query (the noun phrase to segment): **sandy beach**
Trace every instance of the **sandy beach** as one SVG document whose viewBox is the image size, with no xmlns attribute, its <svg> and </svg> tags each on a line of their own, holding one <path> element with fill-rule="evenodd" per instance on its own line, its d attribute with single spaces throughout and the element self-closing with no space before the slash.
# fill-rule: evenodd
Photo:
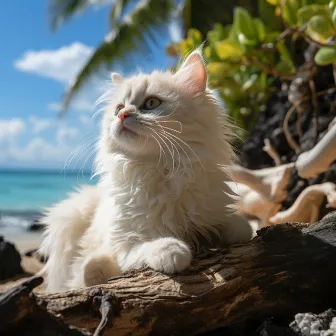
<svg viewBox="0 0 336 336">
<path fill-rule="evenodd" d="M 37 248 L 40 246 L 42 239 L 42 231 L 38 231 L 40 232 L 8 232 L 3 234 L 2 232 L 0 233 L 4 235 L 4 236 L 6 240 L 14 244 L 20 253 L 24 253 L 28 250 L 32 249 Z"/>
<path fill-rule="evenodd" d="M 13 278 L 8 279 L 0 281 L 0 292 L 3 292 L 12 287 L 19 284 L 24 281 L 28 279 L 36 274 L 42 269 L 42 265 L 36 257 L 28 257 L 24 255 L 28 250 L 35 249 L 39 247 L 42 240 L 42 231 L 38 232 L 17 232 L 5 233 L 5 240 L 9 242 L 14 244 L 16 248 L 21 254 L 22 258 L 21 263 L 24 273 L 18 275 Z M 33 291 L 43 293 L 45 289 L 45 285 L 43 284 L 37 288 Z M 0 234 L 4 234 L 1 231 Z"/>
</svg>

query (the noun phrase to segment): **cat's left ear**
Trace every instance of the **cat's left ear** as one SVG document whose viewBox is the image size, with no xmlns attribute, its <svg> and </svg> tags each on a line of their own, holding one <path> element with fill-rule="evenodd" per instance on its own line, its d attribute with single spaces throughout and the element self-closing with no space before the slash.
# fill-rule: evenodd
<svg viewBox="0 0 336 336">
<path fill-rule="evenodd" d="M 188 56 L 174 76 L 175 76 L 177 80 L 181 83 L 187 92 L 193 95 L 196 95 L 203 92 L 206 88 L 207 80 L 207 75 L 205 65 L 202 56 L 201 52 L 197 50 L 193 52 Z"/>
<path fill-rule="evenodd" d="M 111 73 L 111 75 L 112 83 L 117 85 L 122 83 L 124 79 L 120 74 L 116 73 Z"/>
</svg>

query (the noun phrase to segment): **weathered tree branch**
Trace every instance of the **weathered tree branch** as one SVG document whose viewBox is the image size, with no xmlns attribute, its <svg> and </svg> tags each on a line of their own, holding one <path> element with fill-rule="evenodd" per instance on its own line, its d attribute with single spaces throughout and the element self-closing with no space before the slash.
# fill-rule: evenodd
<svg viewBox="0 0 336 336">
<path fill-rule="evenodd" d="M 261 194 L 244 184 L 235 182 L 228 182 L 228 184 L 232 190 L 237 195 L 236 200 L 237 213 L 248 218 L 257 218 L 260 222 L 257 228 L 253 228 L 254 233 L 259 227 L 267 226 L 271 224 L 270 219 L 273 216 L 279 211 L 281 207 L 281 203 L 277 203 L 270 200 L 266 198 Z"/>
<path fill-rule="evenodd" d="M 105 335 L 192 335 L 241 322 L 248 318 L 262 318 L 278 315 L 294 316 L 297 312 L 314 311 L 322 311 L 335 305 L 336 291 L 336 269 L 334 265 L 336 258 L 336 215 L 334 214 L 313 225 L 285 224 L 263 228 L 249 244 L 232 246 L 226 250 L 208 252 L 199 256 L 189 271 L 181 275 L 169 276 L 145 269 L 114 278 L 106 285 L 58 294 L 39 296 L 41 304 L 55 314 L 61 314 L 65 322 L 94 332 L 100 321 L 100 315 L 92 308 L 97 297 L 101 299 L 115 294 L 116 299 L 109 301 L 108 311 L 114 311 L 110 320 L 111 325 L 106 324 Z"/>
<path fill-rule="evenodd" d="M 295 165 L 299 175 L 303 178 L 311 178 L 317 176 L 320 172 L 325 172 L 336 159 L 336 153 L 335 149 L 336 141 L 336 125 L 333 125 L 323 138 L 310 150 L 299 155 Z"/>
<path fill-rule="evenodd" d="M 292 206 L 288 209 L 277 213 L 269 219 L 270 223 L 274 224 L 278 224 L 291 221 L 292 222 L 303 221 L 308 223 L 312 223 L 316 222 L 319 218 L 320 212 L 320 208 L 326 196 L 327 199 L 327 203 L 326 207 L 332 208 L 336 208 L 336 184 L 329 182 L 324 182 L 326 183 L 312 185 L 303 190 Z"/>
<path fill-rule="evenodd" d="M 287 195 L 286 187 L 289 180 L 290 175 L 294 168 L 294 163 L 290 163 L 288 164 L 284 164 L 280 166 L 267 168 L 256 170 L 252 170 L 238 166 L 234 166 L 231 170 L 233 177 L 235 182 L 241 183 L 246 185 L 257 192 L 261 195 L 266 199 L 275 203 L 279 203 L 285 199 Z"/>
<path fill-rule="evenodd" d="M 30 292 L 44 281 L 42 277 L 34 277 L 0 295 L 0 334 L 3 336 L 12 336 L 19 335 L 23 336 L 27 335 L 46 336 L 89 336 L 90 334 L 85 331 L 69 325 L 65 324 L 61 319 L 57 318 L 37 302 L 35 295 Z"/>
</svg>

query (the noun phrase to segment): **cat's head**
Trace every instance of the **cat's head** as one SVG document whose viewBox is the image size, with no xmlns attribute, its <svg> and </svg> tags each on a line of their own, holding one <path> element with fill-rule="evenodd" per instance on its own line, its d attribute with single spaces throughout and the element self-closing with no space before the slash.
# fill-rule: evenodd
<svg viewBox="0 0 336 336">
<path fill-rule="evenodd" d="M 202 156 L 213 155 L 214 147 L 223 146 L 222 140 L 225 135 L 225 128 L 222 123 L 223 112 L 211 91 L 207 89 L 207 75 L 202 56 L 199 51 L 195 51 L 187 57 L 180 68 L 176 73 L 155 71 L 150 74 L 141 74 L 128 78 L 123 78 L 120 74 L 112 73 L 112 80 L 114 88 L 113 93 L 109 99 L 103 120 L 102 139 L 109 153 L 121 152 L 139 158 L 152 158 L 167 165 L 174 164 L 199 160 Z"/>
</svg>

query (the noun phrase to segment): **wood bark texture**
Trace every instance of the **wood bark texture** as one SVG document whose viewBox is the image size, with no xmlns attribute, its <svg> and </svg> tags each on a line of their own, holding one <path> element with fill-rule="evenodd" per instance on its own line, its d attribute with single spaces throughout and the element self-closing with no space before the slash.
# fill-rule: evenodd
<svg viewBox="0 0 336 336">
<path fill-rule="evenodd" d="M 93 335 L 194 335 L 204 333 L 218 328 L 242 323 L 247 319 L 261 319 L 273 316 L 293 316 L 299 312 L 320 312 L 331 307 L 335 307 L 336 297 L 336 213 L 329 215 L 319 222 L 308 226 L 304 224 L 283 224 L 262 228 L 250 243 L 219 250 L 210 250 L 198 255 L 190 269 L 181 275 L 168 276 L 145 268 L 111 279 L 110 284 L 50 295 L 33 294 L 38 304 L 64 323 L 86 330 Z M 15 314 L 21 314 L 22 301 L 11 303 L 14 314 L 9 320 L 14 321 Z M 11 325 L 4 321 L 0 323 L 3 329 L 10 330 Z M 0 297 L 0 313 L 5 309 L 3 301 Z M 77 328 L 73 332 L 82 332 Z"/>
</svg>

